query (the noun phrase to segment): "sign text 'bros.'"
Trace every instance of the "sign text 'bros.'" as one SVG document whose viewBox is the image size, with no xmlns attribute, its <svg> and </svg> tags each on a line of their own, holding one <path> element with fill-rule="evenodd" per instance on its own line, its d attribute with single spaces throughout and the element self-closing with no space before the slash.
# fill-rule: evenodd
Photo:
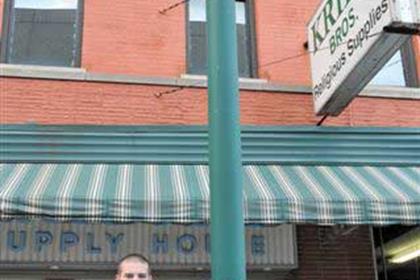
<svg viewBox="0 0 420 280">
<path fill-rule="evenodd" d="M 389 0 L 324 0 L 309 24 L 308 31 L 309 49 L 311 53 L 312 74 L 315 111 L 318 115 L 338 115 L 345 107 L 363 88 L 408 37 L 397 34 L 388 34 L 383 32 L 384 27 L 390 25 L 393 21 L 393 12 L 394 4 Z"/>
</svg>

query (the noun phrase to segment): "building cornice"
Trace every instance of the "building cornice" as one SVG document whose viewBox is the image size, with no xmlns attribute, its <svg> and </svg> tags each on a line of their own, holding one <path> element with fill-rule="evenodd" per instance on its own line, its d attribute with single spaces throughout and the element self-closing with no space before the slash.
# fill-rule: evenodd
<svg viewBox="0 0 420 280">
<path fill-rule="evenodd" d="M 93 73 L 81 68 L 51 67 L 1 64 L 0 64 L 0 77 L 36 79 L 59 80 L 110 83 L 148 85 L 189 88 L 207 88 L 207 80 L 205 76 L 187 75 L 181 75 L 181 77 L 151 77 L 131 75 L 102 73 Z M 311 87 L 306 85 L 284 85 L 267 81 L 262 79 L 246 79 L 240 78 L 239 84 L 240 90 L 249 91 L 279 93 L 311 94 Z M 420 88 L 397 87 L 389 86 L 369 86 L 358 95 L 364 97 L 400 99 L 420 100 Z"/>
</svg>

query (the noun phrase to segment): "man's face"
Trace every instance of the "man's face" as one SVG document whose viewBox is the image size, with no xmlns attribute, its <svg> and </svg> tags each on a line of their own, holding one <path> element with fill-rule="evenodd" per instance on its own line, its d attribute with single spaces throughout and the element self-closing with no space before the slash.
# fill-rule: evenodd
<svg viewBox="0 0 420 280">
<path fill-rule="evenodd" d="M 120 273 L 116 275 L 116 280 L 152 280 L 151 276 L 149 273 L 149 269 L 148 264 L 140 262 L 136 260 L 132 260 L 130 261 L 128 260 L 123 262 L 120 266 Z"/>
</svg>

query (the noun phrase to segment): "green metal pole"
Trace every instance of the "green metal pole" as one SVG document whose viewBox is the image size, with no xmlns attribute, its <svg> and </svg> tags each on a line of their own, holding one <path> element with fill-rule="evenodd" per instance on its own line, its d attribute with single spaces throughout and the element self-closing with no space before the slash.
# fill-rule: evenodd
<svg viewBox="0 0 420 280">
<path fill-rule="evenodd" d="M 211 271 L 213 280 L 246 280 L 245 231 L 243 215 L 242 172 L 239 111 L 238 74 L 237 39 L 235 14 L 235 0 L 207 0 L 208 50 L 208 76 L 209 88 L 208 92 L 209 104 L 209 137 L 210 171 L 211 215 L 210 219 L 211 235 Z"/>
</svg>

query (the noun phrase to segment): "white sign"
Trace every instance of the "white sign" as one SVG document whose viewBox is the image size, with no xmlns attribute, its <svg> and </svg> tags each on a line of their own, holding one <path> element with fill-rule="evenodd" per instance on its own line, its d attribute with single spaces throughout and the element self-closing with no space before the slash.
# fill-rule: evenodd
<svg viewBox="0 0 420 280">
<path fill-rule="evenodd" d="M 310 22 L 308 28 L 309 42 L 309 49 L 311 53 L 313 92 L 315 111 L 317 115 L 339 115 L 348 104 L 368 83 L 409 37 L 406 35 L 384 32 L 384 27 L 388 26 L 406 24 L 417 27 L 420 23 L 420 0 L 325 0 L 319 8 Z"/>
</svg>

